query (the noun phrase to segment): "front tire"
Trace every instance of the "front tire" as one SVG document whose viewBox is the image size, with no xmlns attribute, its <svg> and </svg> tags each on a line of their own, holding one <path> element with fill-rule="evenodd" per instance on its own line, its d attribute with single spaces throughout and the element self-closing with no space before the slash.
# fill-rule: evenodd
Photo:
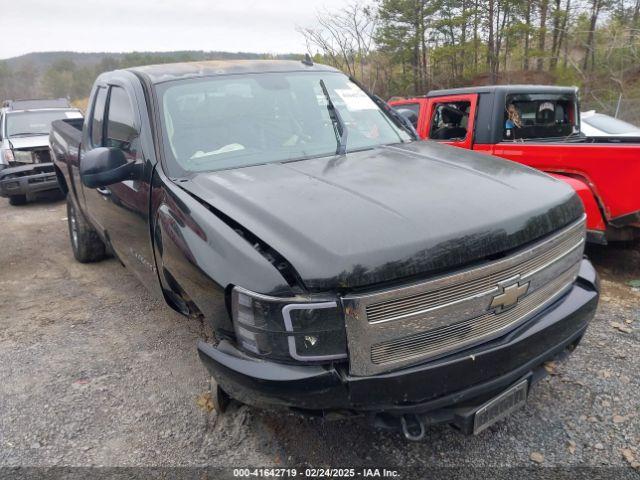
<svg viewBox="0 0 640 480">
<path fill-rule="evenodd" d="M 26 195 L 11 195 L 13 196 L 9 196 L 9 201 L 10 205 L 17 206 L 23 205 L 27 203 L 27 199 Z"/>
<path fill-rule="evenodd" d="M 98 261 L 104 258 L 106 250 L 105 245 L 98 235 L 96 231 L 86 219 L 82 213 L 77 207 L 72 195 L 68 193 L 67 198 L 67 217 L 71 244 L 74 256 L 76 260 L 82 263 L 89 263 Z"/>
<path fill-rule="evenodd" d="M 210 384 L 211 398 L 214 408 L 219 415 L 225 413 L 229 406 L 234 400 L 219 386 L 217 382 L 212 375 L 210 378 Z"/>
</svg>

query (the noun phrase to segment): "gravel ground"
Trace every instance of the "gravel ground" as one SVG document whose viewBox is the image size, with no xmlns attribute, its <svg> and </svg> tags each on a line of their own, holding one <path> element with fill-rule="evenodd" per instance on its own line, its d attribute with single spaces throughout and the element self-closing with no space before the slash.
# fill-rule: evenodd
<svg viewBox="0 0 640 480">
<path fill-rule="evenodd" d="M 385 466 L 627 466 L 640 461 L 640 290 L 633 281 L 640 279 L 640 245 L 588 249 L 602 277 L 603 294 L 597 316 L 577 351 L 533 390 L 527 407 L 476 437 L 466 437 L 445 426 L 430 429 L 423 443 L 407 443 L 400 434 L 372 430 L 363 420 L 347 420 L 328 422 L 234 406 L 222 417 L 201 407 L 208 387 L 208 377 L 196 354 L 195 343 L 205 332 L 199 322 L 183 318 L 152 298 L 135 278 L 112 259 L 88 266 L 74 262 L 69 245 L 64 201 L 50 199 L 22 207 L 12 207 L 2 200 L 0 211 L 0 466 L 102 465 L 107 466 L 277 466 L 306 464 L 316 466 L 376 465 Z"/>
</svg>

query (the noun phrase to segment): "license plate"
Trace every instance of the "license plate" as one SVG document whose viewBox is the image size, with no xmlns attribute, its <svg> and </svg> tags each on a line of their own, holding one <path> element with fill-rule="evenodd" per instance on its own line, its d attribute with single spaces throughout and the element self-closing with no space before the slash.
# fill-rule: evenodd
<svg viewBox="0 0 640 480">
<path fill-rule="evenodd" d="M 474 417 L 474 426 L 473 433 L 477 434 L 481 432 L 498 421 L 504 418 L 514 411 L 523 406 L 526 402 L 528 386 L 528 380 L 525 379 L 505 391 L 496 397 L 488 401 L 477 410 Z"/>
</svg>

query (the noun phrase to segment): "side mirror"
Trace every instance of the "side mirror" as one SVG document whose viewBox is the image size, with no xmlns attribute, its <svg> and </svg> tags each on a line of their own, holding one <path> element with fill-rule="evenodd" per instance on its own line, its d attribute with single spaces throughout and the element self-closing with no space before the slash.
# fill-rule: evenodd
<svg viewBox="0 0 640 480">
<path fill-rule="evenodd" d="M 407 108 L 403 108 L 395 108 L 395 110 L 405 121 L 408 125 L 410 124 L 414 129 L 417 128 L 418 120 L 418 115 L 412 110 Z"/>
<path fill-rule="evenodd" d="M 82 157 L 80 163 L 80 176 L 83 184 L 90 188 L 95 188 L 102 187 L 126 180 L 131 179 L 135 169 L 135 162 L 127 162 L 126 158 L 122 150 L 115 148 L 100 147 L 91 150 Z"/>
</svg>

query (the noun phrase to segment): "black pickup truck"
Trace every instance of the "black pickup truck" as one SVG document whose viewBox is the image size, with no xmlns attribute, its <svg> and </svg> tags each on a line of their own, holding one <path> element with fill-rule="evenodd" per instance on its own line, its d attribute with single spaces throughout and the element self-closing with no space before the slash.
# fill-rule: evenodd
<svg viewBox="0 0 640 480">
<path fill-rule="evenodd" d="M 97 261 L 111 252 L 177 312 L 210 320 L 216 338 L 198 344 L 199 355 L 215 379 L 214 400 L 221 411 L 230 398 L 256 406 L 285 407 L 312 414 L 331 412 L 367 415 L 378 427 L 401 428 L 408 439 L 421 439 L 428 424 L 447 422 L 468 433 L 478 433 L 524 403 L 531 386 L 544 375 L 543 363 L 563 356 L 578 344 L 595 312 L 598 296 L 597 274 L 584 256 L 585 218 L 580 200 L 569 186 L 525 166 L 436 143 L 416 141 L 415 131 L 384 103 L 337 70 L 305 61 L 189 63 L 139 67 L 102 74 L 93 87 L 86 121 L 63 120 L 53 123 L 50 142 L 62 189 L 67 193 L 69 228 L 74 256 L 81 262 Z"/>
</svg>

